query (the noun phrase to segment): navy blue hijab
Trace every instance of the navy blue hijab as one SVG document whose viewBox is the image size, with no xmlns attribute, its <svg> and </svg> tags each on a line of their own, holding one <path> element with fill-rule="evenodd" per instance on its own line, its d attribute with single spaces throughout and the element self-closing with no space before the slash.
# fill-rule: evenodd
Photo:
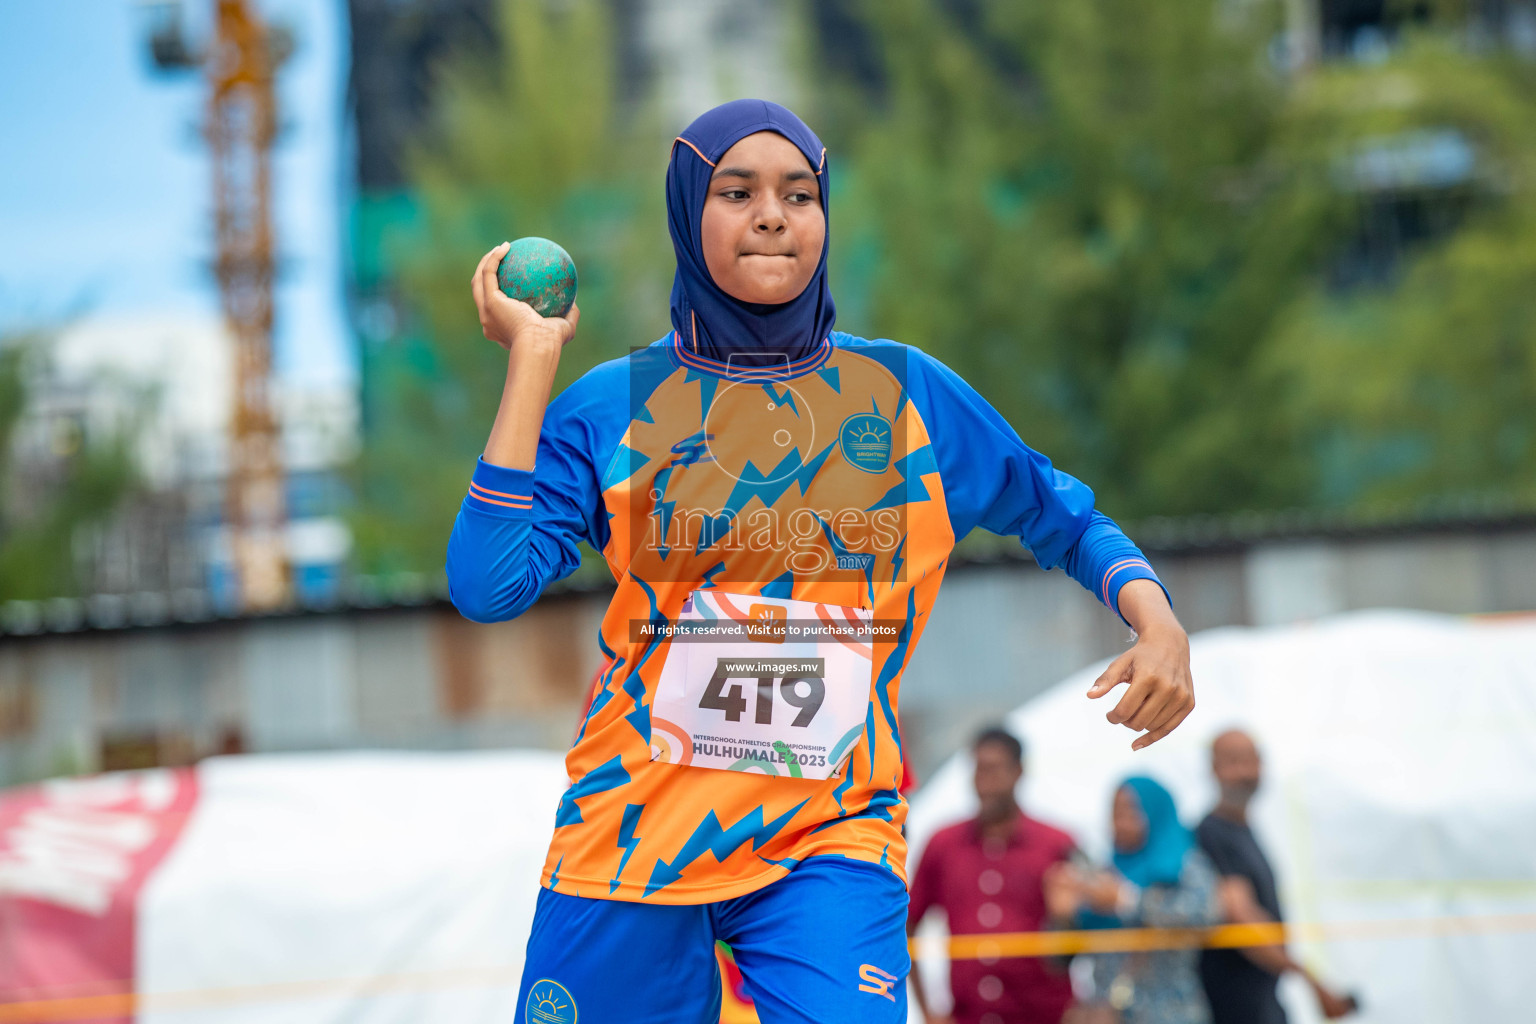
<svg viewBox="0 0 1536 1024">
<path fill-rule="evenodd" d="M 674 143 L 666 177 L 667 218 L 678 265 L 671 296 L 671 317 L 680 353 L 741 367 L 784 368 L 787 360 L 790 373 L 804 372 L 822 358 L 835 318 L 835 308 L 827 280 L 828 229 L 816 271 L 802 294 L 781 305 L 742 302 L 723 291 L 709 275 L 702 248 L 701 219 L 712 173 L 720 158 L 739 140 L 762 130 L 774 131 L 796 145 L 818 176 L 823 217 L 828 215 L 829 180 L 825 146 L 799 118 L 783 106 L 762 100 L 743 99 L 717 106 L 694 121 Z"/>
</svg>

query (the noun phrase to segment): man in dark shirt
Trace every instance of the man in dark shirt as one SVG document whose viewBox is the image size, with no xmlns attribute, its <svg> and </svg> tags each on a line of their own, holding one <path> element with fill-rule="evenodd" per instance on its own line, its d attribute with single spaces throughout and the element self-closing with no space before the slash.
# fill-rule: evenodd
<svg viewBox="0 0 1536 1024">
<path fill-rule="evenodd" d="M 1023 773 L 1022 745 L 1001 727 L 982 731 L 974 743 L 975 765 L 974 783 L 981 807 L 977 818 L 941 830 L 932 837 L 910 879 L 909 935 L 929 910 L 937 906 L 946 911 L 952 935 L 1039 931 L 1047 918 L 1041 880 L 1048 867 L 1068 859 L 1076 848 L 1070 835 L 1024 815 L 1014 795 Z M 915 999 L 929 1024 L 1058 1024 L 1072 996 L 1066 973 L 1040 958 L 1001 958 L 983 951 L 977 959 L 951 962 L 952 1017 L 933 1016 L 919 976 L 913 972 Z"/>
<path fill-rule="evenodd" d="M 1227 919 L 1235 924 L 1283 921 L 1274 874 L 1247 821 L 1247 808 L 1261 781 L 1261 760 L 1253 740 L 1244 732 L 1233 730 L 1218 735 L 1212 746 L 1212 768 L 1221 791 L 1218 805 L 1196 828 L 1197 841 L 1221 875 L 1221 900 Z M 1213 1024 L 1285 1024 L 1287 1018 L 1275 995 L 1280 974 L 1294 970 L 1307 980 L 1316 995 L 1321 1013 L 1331 1021 L 1354 1010 L 1354 1000 L 1330 991 L 1278 946 L 1204 950 L 1201 959 L 1201 975 L 1211 1008 Z"/>
</svg>

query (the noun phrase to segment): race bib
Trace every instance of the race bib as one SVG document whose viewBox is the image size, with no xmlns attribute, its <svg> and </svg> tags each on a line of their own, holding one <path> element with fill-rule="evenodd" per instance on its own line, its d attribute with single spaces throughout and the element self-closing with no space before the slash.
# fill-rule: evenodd
<svg viewBox="0 0 1536 1024">
<path fill-rule="evenodd" d="M 873 672 L 872 614 L 866 609 L 699 589 L 690 595 L 672 629 L 671 642 L 652 707 L 652 759 L 683 765 L 811 779 L 837 778 L 865 726 Z"/>
</svg>

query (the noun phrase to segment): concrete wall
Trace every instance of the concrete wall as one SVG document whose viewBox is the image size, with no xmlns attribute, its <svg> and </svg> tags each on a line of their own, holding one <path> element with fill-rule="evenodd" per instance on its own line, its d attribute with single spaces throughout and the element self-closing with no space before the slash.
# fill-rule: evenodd
<svg viewBox="0 0 1536 1024">
<path fill-rule="evenodd" d="M 548 599 L 517 621 L 487 627 L 468 622 L 446 607 L 353 612 L 160 629 L 38 636 L 0 641 L 0 784 L 61 773 L 189 761 L 209 753 L 371 747 L 565 746 L 572 735 L 575 717 L 599 658 L 593 641 L 603 608 L 601 597 Z"/>
<path fill-rule="evenodd" d="M 175 763 L 220 750 L 264 751 L 368 746 L 449 748 L 515 745 L 561 748 L 568 743 L 599 657 L 594 642 L 606 594 L 550 597 L 515 622 L 482 627 L 441 605 L 178 627 L 32 636 L 0 640 L 0 784 L 51 774 L 146 762 Z M 1203 552 L 1189 549 L 1151 553 L 1190 632 L 1232 624 L 1273 625 L 1368 607 L 1403 607 L 1455 613 L 1493 613 L 1536 610 L 1536 527 L 1369 537 L 1274 540 Z M 1070 580 L 1022 561 L 952 570 L 904 681 L 901 705 L 904 734 L 920 775 L 930 770 L 976 729 L 1074 671 L 1124 649 L 1131 636 L 1125 626 Z"/>
</svg>

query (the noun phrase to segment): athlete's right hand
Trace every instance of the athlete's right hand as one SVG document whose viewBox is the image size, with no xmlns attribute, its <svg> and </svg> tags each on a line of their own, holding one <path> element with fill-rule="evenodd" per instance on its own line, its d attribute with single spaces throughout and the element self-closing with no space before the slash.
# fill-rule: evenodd
<svg viewBox="0 0 1536 1024">
<path fill-rule="evenodd" d="M 471 288 L 484 336 L 510 352 L 514 344 L 520 347 L 550 346 L 557 352 L 573 337 L 579 321 L 579 307 L 574 304 L 564 317 L 543 317 L 528 304 L 511 298 L 501 291 L 497 279 L 497 270 L 511 243 L 504 242 L 483 256 L 472 277 Z"/>
</svg>

